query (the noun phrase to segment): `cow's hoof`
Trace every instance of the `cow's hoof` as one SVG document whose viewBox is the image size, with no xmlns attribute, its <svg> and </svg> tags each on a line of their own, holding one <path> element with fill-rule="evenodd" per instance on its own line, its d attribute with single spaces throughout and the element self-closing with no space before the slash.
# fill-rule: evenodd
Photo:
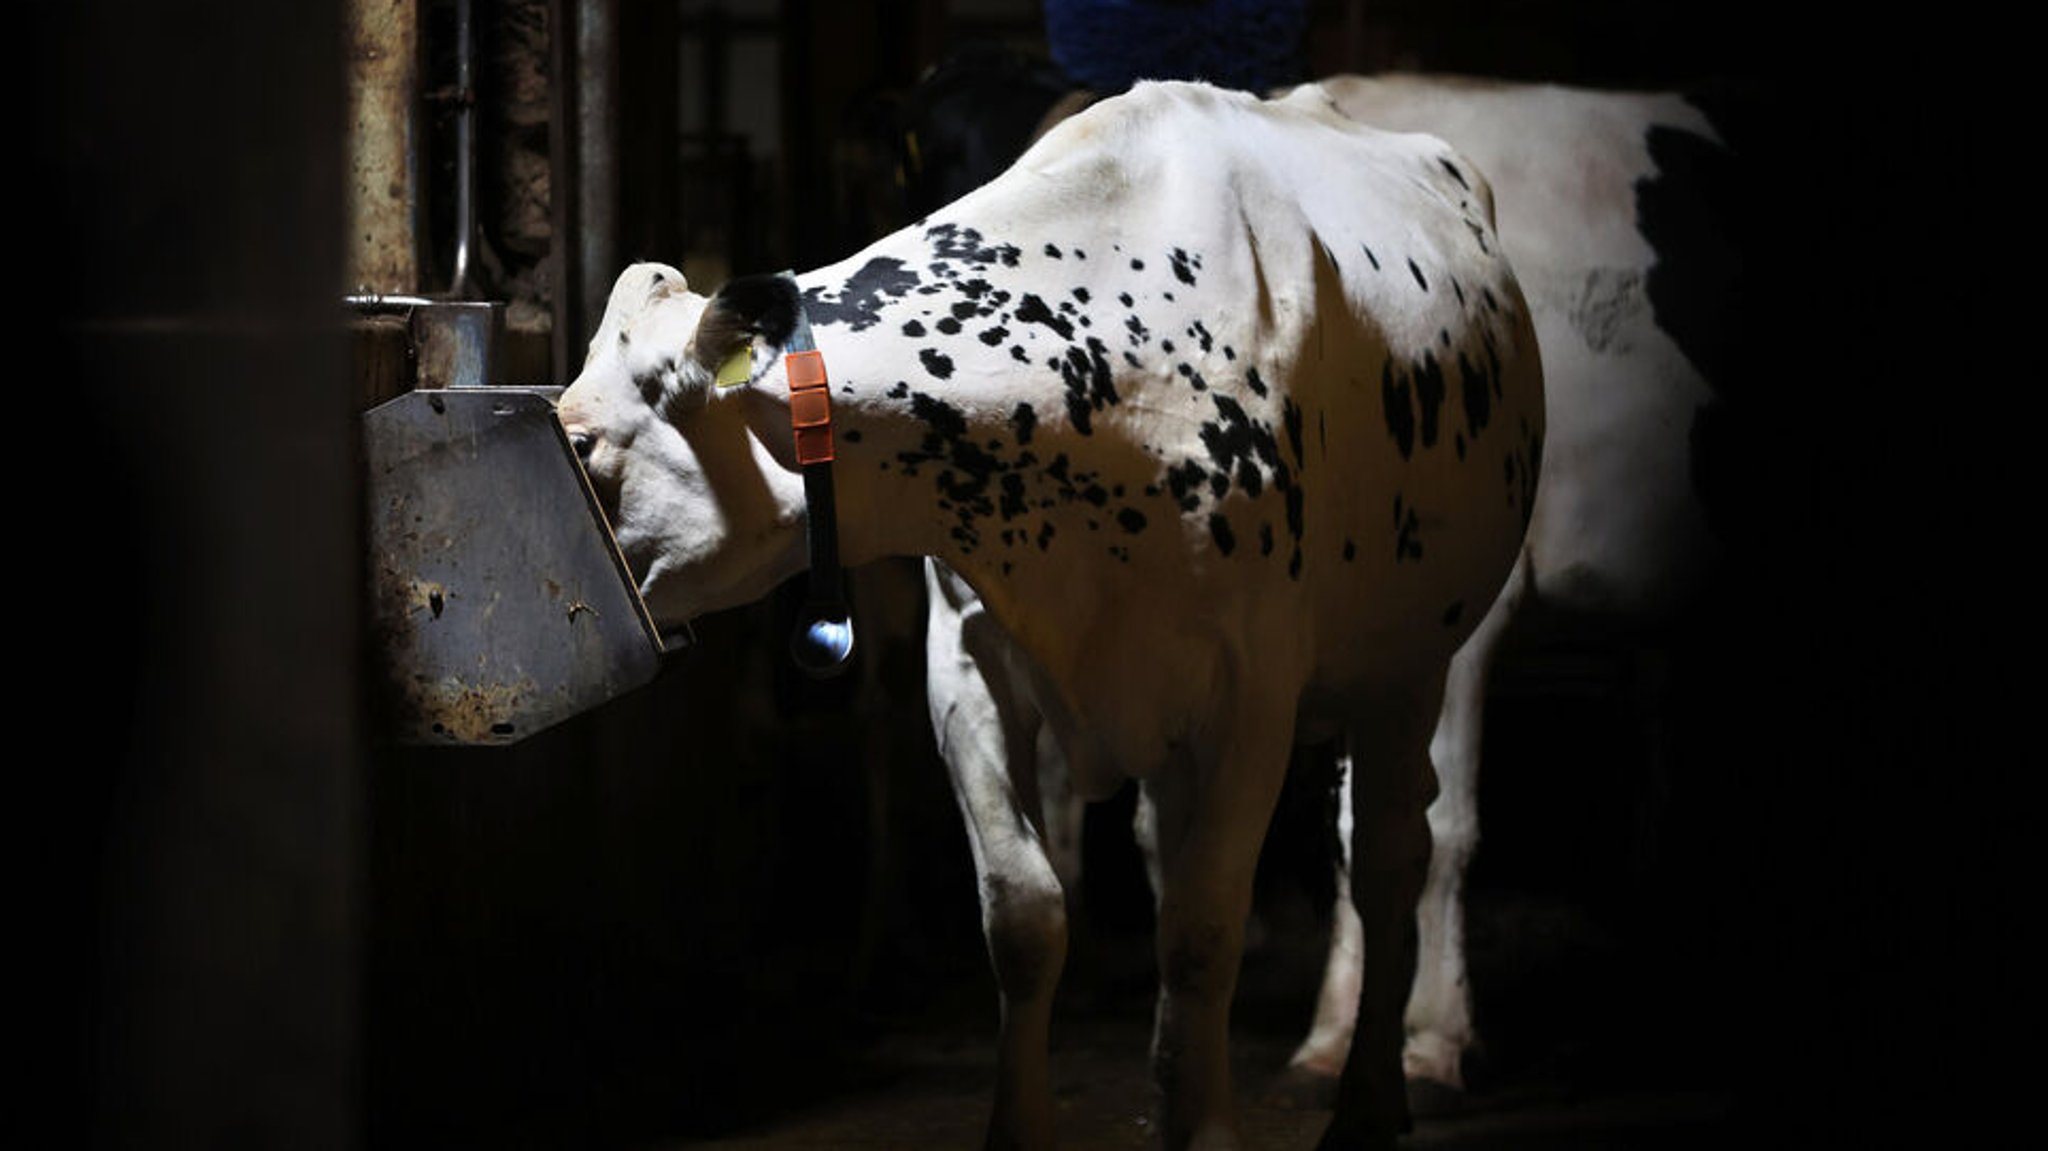
<svg viewBox="0 0 2048 1151">
<path fill-rule="evenodd" d="M 1424 1118 L 1455 1115 L 1470 1110 L 1475 1087 L 1483 1091 L 1485 1069 L 1483 1052 L 1476 1043 L 1451 1043 L 1430 1034 L 1410 1035 L 1403 1053 L 1403 1067 L 1411 1115 Z"/>
<path fill-rule="evenodd" d="M 1313 1070 L 1297 1065 L 1290 1065 L 1272 1079 L 1260 1096 L 1265 1106 L 1288 1111 L 1325 1111 L 1333 1109 L 1337 1099 L 1339 1080 L 1337 1076 Z"/>
</svg>

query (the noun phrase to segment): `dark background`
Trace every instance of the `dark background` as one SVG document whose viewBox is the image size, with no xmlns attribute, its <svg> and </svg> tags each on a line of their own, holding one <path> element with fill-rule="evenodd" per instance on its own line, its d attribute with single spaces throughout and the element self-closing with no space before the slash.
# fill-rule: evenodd
<svg viewBox="0 0 2048 1151">
<path fill-rule="evenodd" d="M 343 285 L 341 5 L 216 4 L 197 12 L 93 0 L 28 5 L 23 307 L 16 498 L 24 520 L 18 827 L 17 995 L 36 1018 L 27 1089 L 71 1140 L 95 1146 L 624 1145 L 731 1129 L 773 1114 L 883 1031 L 933 1023 L 993 1028 L 965 847 L 903 663 L 829 690 L 798 684 L 774 660 L 778 603 L 705 622 L 702 652 L 642 691 L 508 752 L 417 752 L 389 747 L 363 687 L 355 437 L 360 404 L 333 298 Z M 2015 1098 L 2031 1029 L 2026 903 L 2003 898 L 2021 860 L 2036 753 L 2001 725 L 2033 682 L 2022 544 L 2041 521 L 2014 497 L 2036 372 L 2024 312 L 2034 217 L 2009 108 L 2021 76 L 1998 28 L 1951 8 L 1853 22 L 1813 5 L 1406 1 L 1318 4 L 1310 53 L 1320 71 L 1404 66 L 1594 84 L 1760 83 L 1775 100 L 1751 127 L 1757 314 L 1773 317 L 1726 398 L 1747 433 L 1719 512 L 1735 551 L 1727 581 L 1647 655 L 1610 643 L 1524 652 L 1504 670 L 1490 747 L 1476 906 L 1547 909 L 1575 943 L 1533 954 L 1510 932 L 1479 1010 L 1506 1037 L 1572 1031 L 1620 1064 L 1637 1052 L 1736 1099 L 1763 1142 L 1852 1135 L 1947 1142 L 1987 1128 Z M 764 23 L 734 19 L 779 62 L 780 112 L 723 199 L 700 178 L 716 140 L 642 152 L 618 221 L 623 256 L 701 251 L 738 269 L 813 265 L 849 252 L 875 213 L 838 142 L 860 138 L 858 111 L 970 36 L 1029 44 L 1032 20 L 917 4 L 788 3 Z M 1112 804 L 1092 820 L 1087 930 L 1074 961 L 1078 1004 L 1141 987 L 1145 899 Z M 670 92 L 682 69 L 648 46 L 703 33 L 704 6 L 624 4 L 627 92 Z M 1269 850 L 1260 897 L 1281 941 L 1314 932 L 1319 872 L 1294 839 Z M 1671 756 L 1656 796 L 1637 769 L 1653 745 Z M 1647 733 L 1634 703 L 1645 682 L 1668 688 Z M 624 101 L 629 139 L 666 100 Z M 576 317 L 560 308 L 551 338 L 573 349 Z"/>
</svg>

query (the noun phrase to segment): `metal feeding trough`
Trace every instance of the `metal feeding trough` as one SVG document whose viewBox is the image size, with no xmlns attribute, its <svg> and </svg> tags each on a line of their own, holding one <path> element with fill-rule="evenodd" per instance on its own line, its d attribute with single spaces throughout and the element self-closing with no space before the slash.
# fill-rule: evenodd
<svg viewBox="0 0 2048 1151">
<path fill-rule="evenodd" d="M 368 610 L 389 731 L 400 744 L 510 745 L 652 680 L 668 648 L 650 616 L 555 411 L 561 387 L 492 384 L 494 352 L 502 336 L 504 306 L 495 302 L 412 296 L 352 296 L 346 300 L 359 316 L 404 316 L 411 389 L 365 412 L 362 425 L 368 556 Z"/>
<path fill-rule="evenodd" d="M 642 599 L 555 413 L 557 389 L 492 386 L 413 390 L 364 414 L 371 617 L 388 685 L 395 738 L 413 744 L 505 744 L 517 741 L 647 682 L 658 672 L 666 647 Z"/>
</svg>

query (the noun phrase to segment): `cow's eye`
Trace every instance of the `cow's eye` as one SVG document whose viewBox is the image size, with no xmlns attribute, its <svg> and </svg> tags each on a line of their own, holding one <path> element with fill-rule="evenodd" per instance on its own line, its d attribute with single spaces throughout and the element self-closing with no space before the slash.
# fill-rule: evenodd
<svg viewBox="0 0 2048 1151">
<path fill-rule="evenodd" d="M 570 441 L 573 449 L 578 459 L 587 463 L 594 448 L 595 440 L 593 436 L 586 432 L 577 431 L 570 434 Z"/>
</svg>

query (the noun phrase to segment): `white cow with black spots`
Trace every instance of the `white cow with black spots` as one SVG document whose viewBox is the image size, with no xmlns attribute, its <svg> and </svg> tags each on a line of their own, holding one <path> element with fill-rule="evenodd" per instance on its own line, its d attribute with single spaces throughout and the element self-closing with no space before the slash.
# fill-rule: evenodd
<svg viewBox="0 0 2048 1151">
<path fill-rule="evenodd" d="M 1541 375 L 1529 315 L 1493 232 L 1489 189 L 1442 141 L 1359 126 L 1311 90 L 1278 104 L 1189 84 L 1146 84 L 1061 125 L 991 184 L 840 263 L 795 278 L 735 280 L 710 300 L 689 292 L 676 269 L 640 264 L 624 273 L 561 412 L 656 617 L 671 622 L 757 598 L 804 566 L 807 516 L 781 356 L 801 303 L 831 377 L 840 542 L 849 565 L 891 555 L 937 557 L 976 597 L 953 650 L 998 653 L 1011 673 L 992 682 L 1029 699 L 1084 797 L 1140 779 L 1156 834 L 1160 988 L 1152 1052 L 1168 1147 L 1236 1145 L 1226 1037 L 1256 859 L 1295 740 L 1342 730 L 1358 767 L 1351 880 L 1372 965 L 1366 970 L 1343 1087 L 1325 1146 L 1387 1146 L 1406 1125 L 1400 1025 L 1413 970 L 1415 905 L 1429 854 L 1425 810 L 1436 789 L 1427 753 L 1448 663 L 1507 579 L 1531 515 L 1543 430 Z M 1053 1142 L 1046 1027 L 1065 948 L 1065 901 L 1040 836 L 1032 758 L 948 755 L 976 859 L 1003 1016 L 990 1144 L 1042 1147 Z M 712 379 L 736 351 L 747 352 L 745 382 L 723 390 Z"/>
<path fill-rule="evenodd" d="M 1545 463 L 1525 556 L 1451 667 L 1432 751 L 1442 791 L 1429 810 L 1434 854 L 1420 907 L 1420 958 L 1407 1016 L 1406 1071 L 1416 1081 L 1462 1090 L 1466 1055 L 1476 1044 L 1463 934 L 1462 881 L 1479 839 L 1477 797 L 1487 680 L 1503 641 L 1534 616 L 1599 623 L 1621 634 L 1646 634 L 1711 582 L 1718 550 L 1694 486 L 1703 415 L 1715 401 L 1710 371 L 1732 358 L 1734 240 L 1712 197 L 1728 192 L 1733 159 L 1703 109 L 1676 93 L 1598 90 L 1437 75 L 1336 76 L 1318 84 L 1345 114 L 1365 125 L 1443 137 L 1485 174 L 1498 198 L 1498 235 L 1528 298 L 1544 360 L 1547 419 Z M 934 563 L 930 575 L 928 687 L 948 755 L 1035 755 L 1052 856 L 1070 890 L 1080 867 L 1081 804 L 1066 781 L 1056 748 L 1027 707 L 1006 701 L 1007 661 L 947 648 L 975 607 L 972 590 Z M 1362 963 L 1360 929 L 1341 866 L 1326 971 L 1310 1031 L 1289 1062 L 1315 1095 L 1341 1072 L 1351 1042 Z M 1037 70 L 995 67 L 932 94 L 934 101 L 959 98 L 952 88 L 1036 95 L 1050 123 L 1089 103 L 1085 93 L 1062 94 Z M 911 168 L 913 194 L 941 195 L 988 177 L 959 163 Z M 1000 155 L 1001 140 L 982 140 L 976 149 L 929 139 L 963 120 L 948 107 L 919 126 L 928 154 Z M 1149 811 L 1141 803 L 1137 833 L 1149 852 Z M 1014 728 L 1002 737 L 970 734 L 983 726 Z M 1349 827 L 1349 803 L 1339 803 L 1340 825 Z"/>
</svg>

